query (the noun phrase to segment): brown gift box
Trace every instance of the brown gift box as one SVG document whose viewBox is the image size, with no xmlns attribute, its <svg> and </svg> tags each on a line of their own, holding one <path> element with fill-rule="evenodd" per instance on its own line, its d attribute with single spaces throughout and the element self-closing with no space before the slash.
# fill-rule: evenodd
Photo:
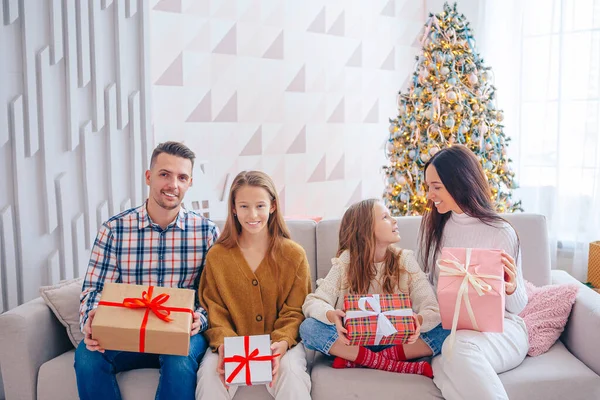
<svg viewBox="0 0 600 400">
<path fill-rule="evenodd" d="M 589 248 L 588 269 L 587 277 L 587 281 L 591 283 L 595 288 L 600 288 L 600 241 L 590 242 Z"/>
<path fill-rule="evenodd" d="M 103 289 L 100 302 L 92 323 L 92 330 L 93 338 L 99 342 L 100 347 L 109 350 L 115 350 L 161 354 L 166 354 L 187 356 L 189 352 L 190 331 L 193 320 L 193 312 L 195 296 L 195 291 L 188 289 L 172 288 L 112 283 L 106 283 Z M 158 313 L 164 318 L 168 316 L 169 322 L 159 318 Z"/>
</svg>

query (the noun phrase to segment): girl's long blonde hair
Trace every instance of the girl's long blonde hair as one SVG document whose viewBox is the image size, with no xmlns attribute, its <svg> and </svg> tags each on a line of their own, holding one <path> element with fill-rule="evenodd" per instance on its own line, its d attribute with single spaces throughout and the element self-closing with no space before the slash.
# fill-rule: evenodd
<svg viewBox="0 0 600 400">
<path fill-rule="evenodd" d="M 366 294 L 377 273 L 374 265 L 376 242 L 374 227 L 374 206 L 380 200 L 374 199 L 367 199 L 354 204 L 348 208 L 342 219 L 339 234 L 339 244 L 337 254 L 338 258 L 347 249 L 350 254 L 350 261 L 346 279 L 347 290 L 352 294 Z M 381 284 L 384 294 L 392 294 L 406 289 L 400 286 L 400 278 L 407 272 L 399 261 L 401 250 L 390 245 L 387 249 L 384 261 L 384 271 Z"/>
<path fill-rule="evenodd" d="M 238 245 L 238 240 L 243 228 L 235 215 L 235 207 L 236 195 L 239 189 L 247 185 L 265 189 L 269 196 L 274 209 L 269 218 L 267 227 L 269 235 L 269 246 L 266 255 L 276 268 L 279 268 L 273 256 L 281 254 L 281 245 L 284 238 L 290 239 L 291 236 L 280 210 L 279 198 L 273 181 L 266 173 L 259 171 L 241 171 L 235 178 L 230 188 L 228 214 L 226 222 L 222 232 L 219 236 L 216 243 L 220 244 L 229 249 L 233 248 Z"/>
</svg>

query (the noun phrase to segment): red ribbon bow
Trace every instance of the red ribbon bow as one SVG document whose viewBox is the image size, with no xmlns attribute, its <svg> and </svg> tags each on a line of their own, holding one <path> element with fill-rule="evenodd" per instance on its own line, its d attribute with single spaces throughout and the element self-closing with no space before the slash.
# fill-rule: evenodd
<svg viewBox="0 0 600 400">
<path fill-rule="evenodd" d="M 142 298 L 126 298 L 120 303 L 116 302 L 100 301 L 98 305 L 117 307 L 134 308 L 132 309 L 144 308 L 146 309 L 140 329 L 140 337 L 139 352 L 145 352 L 145 333 L 150 311 L 151 311 L 160 319 L 166 322 L 171 322 L 170 313 L 173 312 L 190 312 L 193 316 L 194 310 L 187 308 L 173 307 L 169 307 L 162 305 L 170 299 L 170 295 L 163 293 L 153 298 L 152 297 L 154 286 L 149 285 L 148 291 L 142 291 Z"/>
<path fill-rule="evenodd" d="M 231 383 L 234 378 L 238 375 L 242 368 L 246 367 L 245 374 L 246 386 L 252 386 L 251 380 L 250 361 L 269 361 L 279 356 L 279 354 L 267 355 L 262 356 L 258 356 L 259 350 L 255 349 L 251 352 L 249 352 L 249 336 L 244 336 L 244 348 L 245 356 L 237 355 L 230 357 L 224 358 L 224 362 L 238 362 L 239 364 L 236 368 L 230 375 L 227 379 L 227 383 Z"/>
</svg>

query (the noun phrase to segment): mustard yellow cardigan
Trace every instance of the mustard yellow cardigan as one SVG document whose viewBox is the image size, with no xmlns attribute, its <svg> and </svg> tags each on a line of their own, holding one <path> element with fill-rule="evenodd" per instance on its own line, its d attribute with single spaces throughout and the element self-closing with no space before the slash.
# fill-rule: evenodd
<svg viewBox="0 0 600 400">
<path fill-rule="evenodd" d="M 273 263 L 267 255 L 253 273 L 238 246 L 228 249 L 218 243 L 209 250 L 198 293 L 201 305 L 205 308 L 208 314 L 209 328 L 204 332 L 214 352 L 224 341 L 224 337 L 269 334 L 272 342 L 286 340 L 289 348 L 298 343 L 299 337 L 299 326 L 304 319 L 302 308 L 305 299 L 311 290 L 311 284 L 309 266 L 304 249 L 292 240 L 284 239 L 281 253 Z"/>
</svg>

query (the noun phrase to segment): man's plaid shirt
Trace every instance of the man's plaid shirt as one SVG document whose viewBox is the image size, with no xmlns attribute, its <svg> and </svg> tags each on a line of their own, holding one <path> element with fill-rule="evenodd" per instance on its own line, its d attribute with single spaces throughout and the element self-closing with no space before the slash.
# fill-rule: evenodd
<svg viewBox="0 0 600 400">
<path fill-rule="evenodd" d="M 99 231 L 93 247 L 80 298 L 80 327 L 82 331 L 90 310 L 97 307 L 105 282 L 111 282 L 192 289 L 197 292 L 201 273 L 204 267 L 207 252 L 217 239 L 218 229 L 213 222 L 192 211 L 185 210 L 182 206 L 176 219 L 164 230 L 150 220 L 145 204 L 116 215 L 103 224 Z M 207 330 L 208 324 L 206 312 L 200 305 L 196 294 L 196 309 L 201 315 L 201 331 Z"/>
</svg>

